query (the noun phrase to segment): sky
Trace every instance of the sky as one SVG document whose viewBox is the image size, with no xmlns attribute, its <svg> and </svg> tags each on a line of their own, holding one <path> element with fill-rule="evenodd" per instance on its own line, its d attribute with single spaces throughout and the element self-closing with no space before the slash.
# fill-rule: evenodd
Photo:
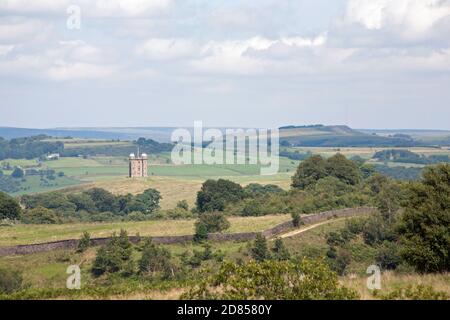
<svg viewBox="0 0 450 320">
<path fill-rule="evenodd" d="M 286 125 L 326 124 L 345 124 L 355 128 L 390 129 L 397 128 L 450 129 L 450 0 L 141 0 L 0 0 L 0 126 L 39 128 L 67 127 L 192 126 L 195 120 L 201 120 L 207 127 L 272 127 Z"/>
</svg>

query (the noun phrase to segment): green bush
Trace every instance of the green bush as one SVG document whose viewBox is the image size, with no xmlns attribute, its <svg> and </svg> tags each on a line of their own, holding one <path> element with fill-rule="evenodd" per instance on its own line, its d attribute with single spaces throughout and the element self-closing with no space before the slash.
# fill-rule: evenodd
<svg viewBox="0 0 450 320">
<path fill-rule="evenodd" d="M 415 266 L 418 271 L 423 272 L 439 272 L 450 271 L 450 178 L 450 164 L 443 164 L 432 167 L 429 167 L 424 170 L 422 182 L 408 184 L 408 199 L 404 203 L 404 212 L 400 217 L 398 232 L 400 236 L 400 253 L 403 259 L 411 265 Z"/>
<path fill-rule="evenodd" d="M 128 238 L 126 231 L 121 230 L 119 237 L 114 234 L 112 238 L 106 245 L 101 247 L 98 251 L 91 270 L 94 276 L 99 276 L 106 273 L 114 273 L 121 272 L 129 270 L 129 264 L 133 262 L 131 261 L 132 249 L 132 245 Z"/>
<path fill-rule="evenodd" d="M 218 272 L 190 289 L 187 293 L 183 294 L 182 298 L 190 299 L 251 300 L 337 300 L 358 299 L 358 294 L 354 291 L 340 285 L 336 274 L 330 270 L 326 264 L 319 260 L 305 259 L 298 263 L 272 260 L 260 262 L 252 261 L 243 264 L 223 263 Z"/>
<path fill-rule="evenodd" d="M 78 243 L 77 248 L 77 252 L 79 252 L 80 253 L 85 251 L 90 247 L 91 243 L 91 238 L 89 233 L 88 232 L 84 232 L 81 238 Z"/>
<path fill-rule="evenodd" d="M 144 245 L 142 251 L 142 256 L 138 263 L 139 267 L 139 271 L 141 274 L 148 275 L 155 277 L 159 275 L 166 279 L 173 276 L 173 267 L 171 261 L 171 255 L 169 251 L 163 247 L 159 247 L 153 244 L 151 240 L 147 240 Z"/>
<path fill-rule="evenodd" d="M 202 231 L 206 231 L 208 233 L 215 233 L 224 231 L 230 227 L 230 224 L 222 212 L 206 212 L 201 214 L 200 213 L 198 220 L 195 224 L 196 230 Z"/>
<path fill-rule="evenodd" d="M 22 216 L 22 220 L 24 223 L 31 224 L 56 224 L 61 222 L 61 220 L 58 214 L 53 210 L 42 207 L 37 207 L 29 210 L 25 210 L 25 211 Z"/>
<path fill-rule="evenodd" d="M 270 252 L 269 252 L 266 238 L 261 234 L 257 234 L 257 235 L 250 250 L 251 255 L 253 259 L 260 262 L 271 258 Z"/>
<path fill-rule="evenodd" d="M 0 220 L 3 219 L 10 219 L 12 220 L 19 219 L 22 212 L 22 210 L 19 204 L 16 200 L 5 193 L 1 192 L 0 193 Z"/>
</svg>

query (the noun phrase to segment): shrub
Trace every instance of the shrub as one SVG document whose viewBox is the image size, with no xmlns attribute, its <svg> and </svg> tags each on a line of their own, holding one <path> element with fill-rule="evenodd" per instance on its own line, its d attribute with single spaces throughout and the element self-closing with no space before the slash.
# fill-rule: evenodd
<svg viewBox="0 0 450 320">
<path fill-rule="evenodd" d="M 0 267 L 0 294 L 10 294 L 20 290 L 24 287 L 22 272 L 18 270 L 11 270 Z"/>
<path fill-rule="evenodd" d="M 401 216 L 398 230 L 401 245 L 400 252 L 401 256 L 410 264 L 416 267 L 419 272 L 441 272 L 450 270 L 450 198 L 450 164 L 442 164 L 434 167 L 429 167 L 424 170 L 422 182 L 418 183 L 413 183 L 408 186 L 408 200 L 404 204 L 405 211 Z"/>
<path fill-rule="evenodd" d="M 449 300 L 450 296 L 446 292 L 434 290 L 433 287 L 425 285 L 417 284 L 419 285 L 409 285 L 404 288 L 397 289 L 385 294 L 380 293 L 377 291 L 374 292 L 374 296 L 384 300 Z"/>
<path fill-rule="evenodd" d="M 376 259 L 377 264 L 383 269 L 387 270 L 392 269 L 396 269 L 401 262 L 401 258 L 398 251 L 398 245 L 397 243 L 385 241 L 377 250 Z"/>
<path fill-rule="evenodd" d="M 272 258 L 279 261 L 289 260 L 290 258 L 290 254 L 283 241 L 279 238 L 277 238 L 274 243 L 274 247 L 272 249 Z"/>
<path fill-rule="evenodd" d="M 207 239 L 208 237 L 208 232 L 207 227 L 204 223 L 200 223 L 198 221 L 195 225 L 195 230 L 194 241 L 199 242 Z"/>
<path fill-rule="evenodd" d="M 22 212 L 21 208 L 19 204 L 16 200 L 5 193 L 1 192 L 0 193 L 0 219 L 19 219 Z"/>
<path fill-rule="evenodd" d="M 28 210 L 26 210 L 22 216 L 22 220 L 24 223 L 31 224 L 56 224 L 60 222 L 61 222 L 61 220 L 54 210 L 49 209 L 42 207 L 38 207 Z"/>
<path fill-rule="evenodd" d="M 299 227 L 302 223 L 300 213 L 296 212 L 292 212 L 291 214 L 293 226 L 295 227 Z"/>
<path fill-rule="evenodd" d="M 267 242 L 266 238 L 261 234 L 257 234 L 256 238 L 253 243 L 253 245 L 250 250 L 252 258 L 255 260 L 260 262 L 270 258 L 270 253 L 268 249 Z"/>
<path fill-rule="evenodd" d="M 230 223 L 229 222 L 223 214 L 224 213 L 216 212 L 207 212 L 200 214 L 198 220 L 195 225 L 196 225 L 196 231 L 198 227 L 202 228 L 204 228 L 199 226 L 203 224 L 206 228 L 206 232 L 208 233 L 212 233 L 221 232 L 229 228 L 230 227 Z"/>
<path fill-rule="evenodd" d="M 163 247 L 159 247 L 153 244 L 151 240 L 147 240 L 144 245 L 142 252 L 142 256 L 138 263 L 139 267 L 139 272 L 142 274 L 150 275 L 154 277 L 160 273 L 164 279 L 173 276 L 173 269 L 171 261 L 171 255 L 169 251 Z"/>
<path fill-rule="evenodd" d="M 98 251 L 91 270 L 94 276 L 99 276 L 106 273 L 114 273 L 124 271 L 128 268 L 129 270 L 129 263 L 131 262 L 132 246 L 128 238 L 126 231 L 121 230 L 119 237 L 114 234 L 112 238 L 105 246 L 101 247 Z"/>
<path fill-rule="evenodd" d="M 191 288 L 182 298 L 191 299 L 252 300 L 335 300 L 358 299 L 358 294 L 354 291 L 340 285 L 336 274 L 330 270 L 326 264 L 319 260 L 305 259 L 298 263 L 287 261 L 276 261 L 272 260 L 260 262 L 252 261 L 243 264 L 223 263 L 218 273 L 207 278 L 198 285 Z"/>
<path fill-rule="evenodd" d="M 77 250 L 77 252 L 81 252 L 79 253 L 86 251 L 90 246 L 91 242 L 91 238 L 89 233 L 88 232 L 84 232 L 81 238 L 78 243 Z"/>
<path fill-rule="evenodd" d="M 178 208 L 183 209 L 187 211 L 189 210 L 189 205 L 187 201 L 188 200 L 182 200 L 178 202 L 176 206 Z"/>
</svg>

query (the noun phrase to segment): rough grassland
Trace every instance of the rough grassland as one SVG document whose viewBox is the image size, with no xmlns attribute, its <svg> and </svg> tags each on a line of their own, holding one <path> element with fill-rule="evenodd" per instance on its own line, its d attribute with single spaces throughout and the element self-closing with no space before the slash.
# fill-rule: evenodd
<svg viewBox="0 0 450 320">
<path fill-rule="evenodd" d="M 23 244 L 28 244 L 79 238 L 84 231 L 89 232 L 92 237 L 108 237 L 114 232 L 118 232 L 122 229 L 125 229 L 129 235 L 135 235 L 139 233 L 142 236 L 188 235 L 194 233 L 194 226 L 195 220 L 154 220 L 156 221 L 134 222 L 92 223 L 80 223 L 56 225 L 26 225 L 4 226 L 0 227 L 0 246 L 9 246 Z M 254 217 L 230 217 L 229 220 L 232 226 L 226 232 L 232 233 L 241 232 L 253 232 L 262 231 L 290 219 L 290 215 L 270 215 L 272 216 Z"/>
</svg>

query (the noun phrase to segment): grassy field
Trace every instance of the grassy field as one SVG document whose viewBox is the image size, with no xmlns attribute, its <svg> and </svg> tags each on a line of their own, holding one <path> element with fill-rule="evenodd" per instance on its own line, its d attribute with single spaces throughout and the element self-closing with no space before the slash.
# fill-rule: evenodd
<svg viewBox="0 0 450 320">
<path fill-rule="evenodd" d="M 62 240 L 67 239 L 78 239 L 84 231 L 90 232 L 92 237 L 108 237 L 114 232 L 118 232 L 122 229 L 126 230 L 129 235 L 154 236 L 181 235 L 188 235 L 194 233 L 194 226 L 195 220 L 153 220 L 155 221 L 135 222 L 92 223 L 78 223 L 55 225 L 26 225 L 0 226 L 0 246 L 6 246 L 22 244 L 28 244 Z M 264 230 L 291 219 L 289 215 L 270 215 L 272 216 L 254 217 L 230 217 L 229 220 L 232 226 L 225 232 L 229 233 L 244 232 L 255 232 Z"/>
</svg>

